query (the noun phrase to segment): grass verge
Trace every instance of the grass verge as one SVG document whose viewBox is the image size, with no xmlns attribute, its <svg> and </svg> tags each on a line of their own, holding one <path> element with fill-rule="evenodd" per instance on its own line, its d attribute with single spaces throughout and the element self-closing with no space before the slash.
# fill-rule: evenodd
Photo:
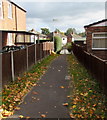
<svg viewBox="0 0 107 120">
<path fill-rule="evenodd" d="M 30 91 L 32 87 L 37 85 L 37 83 L 40 79 L 40 78 L 44 73 L 45 75 L 46 70 L 47 70 L 50 63 L 53 59 L 57 57 L 57 55 L 51 55 L 49 56 L 41 61 L 42 62 L 39 62 L 35 65 L 34 65 L 32 69 L 25 73 L 24 74 L 22 77 L 17 77 L 17 78 L 13 83 L 12 81 L 9 85 L 5 85 L 5 86 L 2 93 L 2 106 L 0 106 L 1 107 L 0 110 L 2 113 L 0 116 L 3 117 L 7 117 L 13 114 L 14 110 L 17 109 L 17 105 L 20 104 L 24 96 Z"/>
<path fill-rule="evenodd" d="M 75 57 L 74 55 L 68 55 L 69 69 L 69 74 L 71 75 L 72 79 L 72 83 L 71 88 L 72 86 L 73 90 L 71 93 L 71 98 L 69 103 L 69 107 L 70 113 L 71 118 L 75 118 L 78 119 L 82 118 L 87 119 L 87 118 L 92 119 L 102 119 L 107 118 L 107 98 L 102 92 L 102 91 L 99 86 L 98 82 L 96 80 L 92 78 L 85 68 L 81 65 Z"/>
</svg>

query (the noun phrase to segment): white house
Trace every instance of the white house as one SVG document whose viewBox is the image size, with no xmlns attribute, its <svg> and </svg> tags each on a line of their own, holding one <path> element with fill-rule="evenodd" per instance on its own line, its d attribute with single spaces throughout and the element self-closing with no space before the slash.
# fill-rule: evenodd
<svg viewBox="0 0 107 120">
<path fill-rule="evenodd" d="M 61 36 L 62 40 L 62 46 L 66 45 L 67 43 L 67 36 L 63 35 Z"/>
<path fill-rule="evenodd" d="M 54 36 L 60 36 L 62 40 L 62 46 L 66 45 L 67 43 L 67 36 L 66 35 L 59 33 L 61 32 L 55 31 L 54 34 Z"/>
</svg>

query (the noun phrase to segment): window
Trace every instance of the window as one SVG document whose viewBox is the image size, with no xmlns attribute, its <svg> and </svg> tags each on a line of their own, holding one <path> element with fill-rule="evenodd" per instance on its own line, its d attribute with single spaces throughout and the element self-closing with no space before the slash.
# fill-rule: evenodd
<svg viewBox="0 0 107 120">
<path fill-rule="evenodd" d="M 31 42 L 34 43 L 35 41 L 35 36 L 33 35 L 31 35 Z"/>
<path fill-rule="evenodd" d="M 8 18 L 12 19 L 12 4 L 10 2 L 8 5 Z"/>
<path fill-rule="evenodd" d="M 97 50 L 98 49 L 103 49 L 101 50 L 107 49 L 107 32 L 101 32 L 97 33 L 93 33 L 92 36 L 92 41 L 93 39 L 92 44 L 92 49 L 96 50 L 95 49 Z"/>
<path fill-rule="evenodd" d="M 23 44 L 24 40 L 24 35 L 22 34 L 17 34 L 16 37 L 16 44 L 18 42 L 22 42 Z"/>
<path fill-rule="evenodd" d="M 0 2 L 0 19 L 3 19 L 3 13 L 2 2 Z"/>
<path fill-rule="evenodd" d="M 12 37 L 12 33 L 8 33 L 7 45 L 11 46 L 12 44 L 13 46 Z"/>
</svg>

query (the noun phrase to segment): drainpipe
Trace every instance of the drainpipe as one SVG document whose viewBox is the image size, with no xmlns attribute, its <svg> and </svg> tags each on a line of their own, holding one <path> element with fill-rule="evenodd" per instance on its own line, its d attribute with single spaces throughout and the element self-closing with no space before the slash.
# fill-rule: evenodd
<svg viewBox="0 0 107 120">
<path fill-rule="evenodd" d="M 15 23 L 16 27 L 16 32 L 17 30 L 17 14 L 16 5 L 15 8 L 15 21 L 16 25 Z"/>
</svg>

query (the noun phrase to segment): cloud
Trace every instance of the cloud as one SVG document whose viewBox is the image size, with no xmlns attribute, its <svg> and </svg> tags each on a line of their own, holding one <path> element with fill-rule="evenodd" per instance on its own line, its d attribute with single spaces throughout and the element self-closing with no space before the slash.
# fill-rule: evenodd
<svg viewBox="0 0 107 120">
<path fill-rule="evenodd" d="M 106 2 L 106 0 L 23 0 L 23 2 Z M 13 0 L 16 2 L 22 2 L 22 0 Z"/>
<path fill-rule="evenodd" d="M 39 31 L 40 31 L 40 28 L 45 27 L 49 28 L 51 31 L 56 28 L 57 28 L 63 31 L 66 31 L 67 28 L 72 27 L 76 28 L 79 31 L 84 30 L 83 26 L 87 24 L 89 24 L 105 18 L 105 3 L 103 2 L 48 2 L 44 1 L 46 2 L 19 2 L 20 5 L 27 10 L 27 29 L 31 29 L 34 28 Z M 56 21 L 53 21 L 53 19 L 56 19 Z"/>
</svg>

